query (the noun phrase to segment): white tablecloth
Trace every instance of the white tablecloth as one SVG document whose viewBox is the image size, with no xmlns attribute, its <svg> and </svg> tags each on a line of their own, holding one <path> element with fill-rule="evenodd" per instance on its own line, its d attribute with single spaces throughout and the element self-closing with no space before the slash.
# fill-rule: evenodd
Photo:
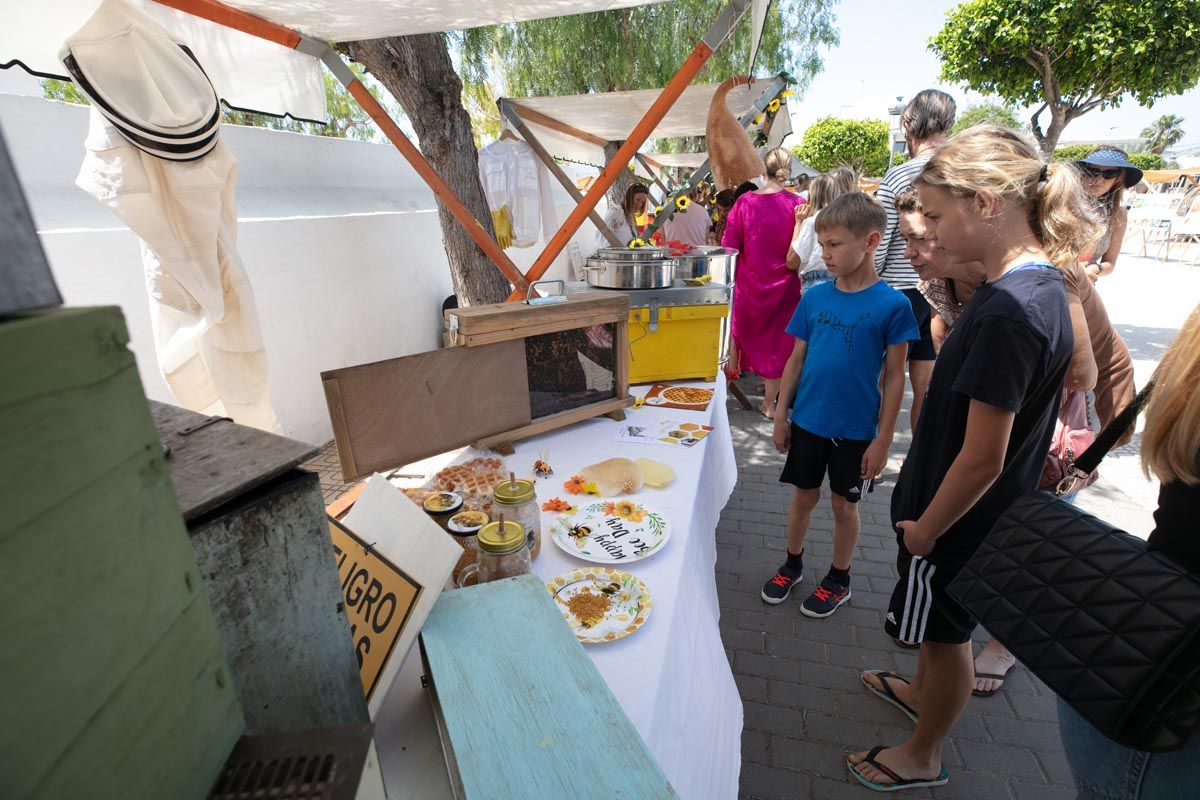
<svg viewBox="0 0 1200 800">
<path fill-rule="evenodd" d="M 585 466 L 611 457 L 648 458 L 672 465 L 678 477 L 666 490 L 644 488 L 635 498 L 665 514 L 672 528 L 670 541 L 657 555 L 622 567 L 644 581 L 655 603 L 650 618 L 640 631 L 622 640 L 584 647 L 681 798 L 736 798 L 741 758 L 742 704 L 722 646 L 718 626 L 719 610 L 715 580 L 715 530 L 721 511 L 735 485 L 737 473 L 726 411 L 724 381 L 714 385 L 696 381 L 686 385 L 714 387 L 715 395 L 706 413 L 647 407 L 627 411 L 628 422 L 674 419 L 713 425 L 709 438 L 691 448 L 614 442 L 620 424 L 603 417 L 516 444 L 516 454 L 506 461 L 519 474 L 532 474 L 532 462 L 545 454 L 556 475 L 536 482 L 540 502 L 553 497 L 569 498 L 561 483 Z M 436 798 L 449 795 L 441 754 L 426 697 L 420 687 L 420 658 L 414 648 L 377 721 L 376 739 L 390 797 Z M 542 550 L 533 567 L 546 580 L 588 563 L 564 553 L 549 538 L 552 514 L 543 514 Z"/>
</svg>

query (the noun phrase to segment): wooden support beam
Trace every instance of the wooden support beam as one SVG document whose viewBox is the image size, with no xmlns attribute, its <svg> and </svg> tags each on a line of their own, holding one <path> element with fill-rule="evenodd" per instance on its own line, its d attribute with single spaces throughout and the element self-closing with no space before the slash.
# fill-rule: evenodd
<svg viewBox="0 0 1200 800">
<path fill-rule="evenodd" d="M 722 10 L 712 25 L 638 123 L 614 156 L 601 172 L 596 182 L 564 222 L 525 276 L 527 281 L 536 281 L 545 273 L 590 212 L 613 184 L 622 169 L 628 164 L 682 93 L 707 62 L 712 53 L 728 38 L 736 24 L 749 8 L 751 0 L 732 0 Z M 517 300 L 524 294 L 513 291 L 509 300 Z"/>
<path fill-rule="evenodd" d="M 573 181 L 565 173 L 525 123 L 510 101 L 502 98 L 497 101 L 501 115 L 514 126 L 538 157 L 577 203 L 583 201 L 583 195 Z M 598 213 L 593 210 L 589 213 L 588 217 L 613 247 L 625 247 L 627 243 L 621 242 Z"/>
<path fill-rule="evenodd" d="M 652 167 L 648 159 L 640 153 L 636 153 L 635 157 L 646 171 L 654 182 L 663 193 L 663 197 L 661 202 L 665 202 L 670 193 L 669 190 Z M 658 169 L 662 169 L 661 164 Z"/>
<path fill-rule="evenodd" d="M 606 140 L 600 137 L 569 125 L 533 109 L 522 106 L 518 102 L 508 101 L 521 118 L 558 132 L 577 138 L 602 148 L 606 145 Z"/>
<path fill-rule="evenodd" d="M 476 244 L 492 261 L 514 287 L 514 292 L 523 297 L 529 284 L 520 271 L 425 158 L 344 62 L 328 45 L 277 24 L 214 0 L 156 0 L 160 3 L 176 9 L 319 58 L 347 89 L 432 190 L 437 198 L 464 228 Z"/>
</svg>

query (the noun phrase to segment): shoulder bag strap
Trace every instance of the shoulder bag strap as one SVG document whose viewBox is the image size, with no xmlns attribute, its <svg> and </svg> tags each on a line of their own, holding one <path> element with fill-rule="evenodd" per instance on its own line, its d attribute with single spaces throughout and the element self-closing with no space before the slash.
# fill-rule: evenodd
<svg viewBox="0 0 1200 800">
<path fill-rule="evenodd" d="M 1148 400 L 1154 385 L 1153 378 L 1138 394 L 1132 402 L 1099 433 L 1091 446 L 1076 459 L 1074 466 L 1076 473 L 1086 476 L 1096 470 L 1102 460 L 1114 446 L 1135 423 L 1137 417 Z"/>
</svg>

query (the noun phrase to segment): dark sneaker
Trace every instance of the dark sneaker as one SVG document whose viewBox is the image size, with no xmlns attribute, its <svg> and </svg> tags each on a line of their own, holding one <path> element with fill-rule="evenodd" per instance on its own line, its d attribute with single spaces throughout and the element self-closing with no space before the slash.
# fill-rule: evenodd
<svg viewBox="0 0 1200 800">
<path fill-rule="evenodd" d="M 792 572 L 785 565 L 778 570 L 774 576 L 765 584 L 761 594 L 762 600 L 767 603 L 774 605 L 782 603 L 789 597 L 792 587 L 802 580 L 802 571 Z"/>
<path fill-rule="evenodd" d="M 838 607 L 848 601 L 851 595 L 849 586 L 844 586 L 832 580 L 828 576 L 821 581 L 817 589 L 806 599 L 802 605 L 801 611 L 804 615 L 815 618 L 822 618 L 830 616 Z"/>
</svg>

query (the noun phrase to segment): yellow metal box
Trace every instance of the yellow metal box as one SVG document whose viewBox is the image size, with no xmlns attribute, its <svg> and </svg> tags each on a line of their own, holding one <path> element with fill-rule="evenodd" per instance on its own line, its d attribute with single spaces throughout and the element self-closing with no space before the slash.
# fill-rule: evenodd
<svg viewBox="0 0 1200 800">
<path fill-rule="evenodd" d="M 728 304 L 712 304 L 645 308 L 631 308 L 629 322 L 629 382 L 633 384 L 659 381 L 689 379 L 715 380 L 719 369 L 722 321 L 729 313 Z"/>
</svg>

